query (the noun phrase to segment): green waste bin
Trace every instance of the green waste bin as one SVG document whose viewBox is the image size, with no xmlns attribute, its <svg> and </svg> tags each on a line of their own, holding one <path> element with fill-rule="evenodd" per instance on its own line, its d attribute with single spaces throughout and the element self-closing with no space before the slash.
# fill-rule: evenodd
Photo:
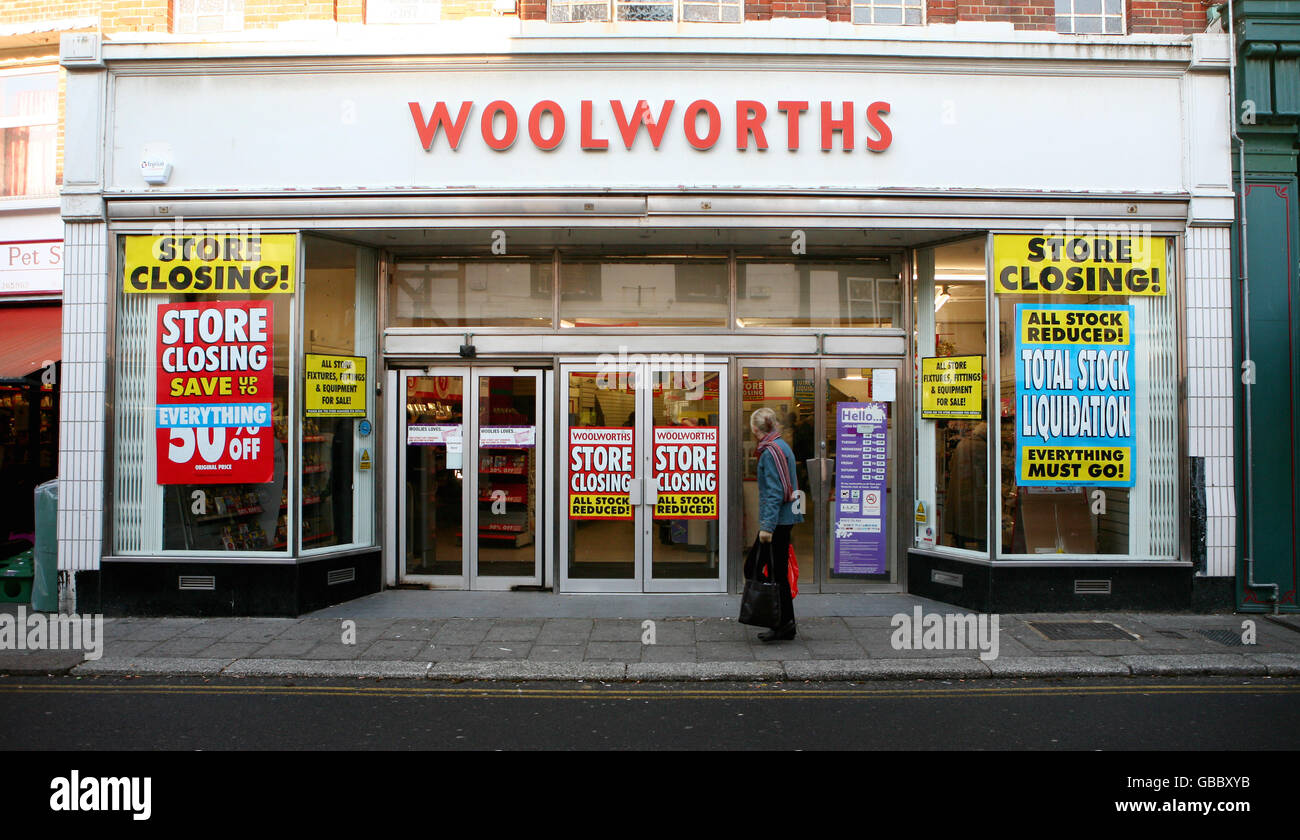
<svg viewBox="0 0 1300 840">
<path fill-rule="evenodd" d="M 26 604 L 31 601 L 33 582 L 33 549 L 28 549 L 0 561 L 0 602 Z"/>
<path fill-rule="evenodd" d="M 37 486 L 35 490 L 35 512 L 36 534 L 34 553 L 34 572 L 31 595 L 31 603 L 34 610 L 49 612 L 58 612 L 57 512 L 58 506 L 58 481 L 56 479 Z"/>
</svg>

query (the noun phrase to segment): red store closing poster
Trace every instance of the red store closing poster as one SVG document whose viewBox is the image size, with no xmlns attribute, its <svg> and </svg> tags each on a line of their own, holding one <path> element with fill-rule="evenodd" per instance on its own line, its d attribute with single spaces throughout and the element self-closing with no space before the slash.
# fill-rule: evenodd
<svg viewBox="0 0 1300 840">
<path fill-rule="evenodd" d="M 271 482 L 274 473 L 272 340 L 273 314 L 271 301 L 206 302 L 163 304 L 158 310 L 156 427 L 158 484 L 250 484 Z"/>
</svg>

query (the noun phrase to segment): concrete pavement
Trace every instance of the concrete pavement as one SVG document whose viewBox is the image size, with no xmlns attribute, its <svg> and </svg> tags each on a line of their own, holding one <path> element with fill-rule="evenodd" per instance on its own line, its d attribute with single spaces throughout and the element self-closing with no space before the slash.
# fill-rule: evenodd
<svg viewBox="0 0 1300 840">
<path fill-rule="evenodd" d="M 966 679 L 1024 677 L 1207 675 L 1300 676 L 1300 619 L 1294 616 L 1109 613 L 999 615 L 996 658 L 988 634 L 982 651 L 974 638 L 930 649 L 899 649 L 896 615 L 969 615 L 957 608 L 904 595 L 820 595 L 797 599 L 798 638 L 768 645 L 756 640 L 758 630 L 736 622 L 736 596 L 680 596 L 654 597 L 560 596 L 538 593 L 452 593 L 392 591 L 296 619 L 252 618 L 105 618 L 101 659 L 89 661 L 78 651 L 0 650 L 0 674 L 276 676 L 470 680 L 797 680 Z M 1253 644 L 1241 641 L 1246 621 L 1253 622 Z M 1053 639 L 1060 629 L 1072 630 L 1076 638 Z M 927 642 L 919 629 L 908 639 Z"/>
</svg>

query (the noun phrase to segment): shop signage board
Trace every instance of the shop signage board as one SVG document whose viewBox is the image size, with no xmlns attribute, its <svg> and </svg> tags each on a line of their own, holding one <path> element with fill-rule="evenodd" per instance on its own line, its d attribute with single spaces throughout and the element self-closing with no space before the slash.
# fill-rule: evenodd
<svg viewBox="0 0 1300 840">
<path fill-rule="evenodd" d="M 367 412 L 366 357 L 305 354 L 304 404 L 306 416 L 314 417 L 364 418 Z"/>
<path fill-rule="evenodd" d="M 1164 296 L 1167 290 L 1166 239 L 1161 237 L 1106 233 L 1081 234 L 1066 230 L 1062 233 L 1026 235 L 1016 234 L 994 234 L 993 255 L 995 290 L 998 294 L 1069 295 Z"/>
<path fill-rule="evenodd" d="M 886 572 L 888 556 L 886 534 L 886 483 L 888 452 L 887 404 L 882 402 L 838 403 L 836 407 L 836 432 L 833 571 L 838 574 L 882 574 Z"/>
<path fill-rule="evenodd" d="M 630 428 L 577 427 L 569 429 L 568 462 L 568 480 L 569 518 L 575 520 L 629 520 L 634 517 L 630 497 L 630 487 L 634 472 L 634 430 Z"/>
<path fill-rule="evenodd" d="M 1016 304 L 1015 308 L 1016 422 L 1016 473 L 1018 485 L 1032 487 L 1130 487 L 1134 485 L 1135 416 L 1133 411 L 1135 372 L 1133 328 L 1134 306 L 1125 305 Z"/>
<path fill-rule="evenodd" d="M 761 379 L 745 379 L 743 382 L 743 401 L 758 401 L 765 399 L 765 380 Z"/>
<path fill-rule="evenodd" d="M 63 240 L 43 241 L 20 241 L 0 242 L 0 295 L 56 294 L 61 292 L 63 283 Z"/>
<path fill-rule="evenodd" d="M 158 359 L 156 404 L 157 470 L 158 484 L 194 484 L 267 483 L 273 479 L 275 445 L 272 422 L 273 368 L 273 304 L 269 301 L 209 302 L 165 304 L 158 308 L 156 353 Z"/>
<path fill-rule="evenodd" d="M 921 415 L 923 419 L 978 419 L 982 416 L 983 402 L 983 356 L 926 357 L 921 359 Z"/>
<path fill-rule="evenodd" d="M 656 426 L 653 430 L 653 473 L 658 492 L 655 514 L 656 518 L 717 520 L 718 516 L 719 482 L 719 431 L 718 427 Z"/>
<path fill-rule="evenodd" d="M 296 234 L 258 234 L 230 232 L 226 233 L 171 233 L 160 235 L 132 235 L 124 237 L 123 288 L 125 293 L 188 294 L 290 294 L 294 291 L 297 245 Z"/>
<path fill-rule="evenodd" d="M 253 190 L 308 195 L 314 190 L 390 191 L 395 183 L 418 189 L 534 190 L 709 189 L 940 189 L 1186 192 L 1185 159 L 1168 151 L 1183 147 L 1185 93 L 1179 75 L 1094 74 L 1081 86 L 1076 75 L 1028 73 L 1005 67 L 979 73 L 953 73 L 944 59 L 886 60 L 868 50 L 826 69 L 818 44 L 796 45 L 788 61 L 774 62 L 751 49 L 722 63 L 685 52 L 648 66 L 615 62 L 597 72 L 575 72 L 553 44 L 543 42 L 501 60 L 438 70 L 392 66 L 373 74 L 320 66 L 309 59 L 235 74 L 123 74 L 114 81 L 112 139 L 107 144 L 107 189 L 140 190 L 140 149 L 158 140 L 155 114 L 168 114 L 167 140 L 177 164 L 167 185 L 169 193 Z M 1091 131 L 1097 113 L 1114 125 L 1142 125 L 1144 139 L 1117 155 Z M 238 120 L 212 121 L 212 113 L 238 113 L 250 105 L 277 116 L 275 132 L 250 131 Z M 1034 102 L 1036 142 L 1028 146 L 1011 140 L 1027 102 Z M 335 116 L 340 102 L 366 102 L 364 122 L 341 126 Z M 936 118 L 947 110 L 960 116 L 936 130 Z"/>
</svg>

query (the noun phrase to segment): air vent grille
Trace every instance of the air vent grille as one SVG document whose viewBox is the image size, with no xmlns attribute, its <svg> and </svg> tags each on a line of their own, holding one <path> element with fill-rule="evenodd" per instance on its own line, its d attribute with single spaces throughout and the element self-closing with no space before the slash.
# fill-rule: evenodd
<svg viewBox="0 0 1300 840">
<path fill-rule="evenodd" d="M 356 580 L 356 570 L 354 566 L 349 568 L 332 570 L 327 573 L 327 585 L 334 585 L 352 582 Z"/>
<path fill-rule="evenodd" d="M 1100 594 L 1107 595 L 1111 594 L 1111 581 L 1107 579 L 1086 580 L 1076 579 L 1074 582 L 1074 594 Z"/>
<path fill-rule="evenodd" d="M 179 590 L 184 591 L 210 591 L 215 590 L 215 576 L 191 575 L 181 575 L 179 578 Z"/>
</svg>

